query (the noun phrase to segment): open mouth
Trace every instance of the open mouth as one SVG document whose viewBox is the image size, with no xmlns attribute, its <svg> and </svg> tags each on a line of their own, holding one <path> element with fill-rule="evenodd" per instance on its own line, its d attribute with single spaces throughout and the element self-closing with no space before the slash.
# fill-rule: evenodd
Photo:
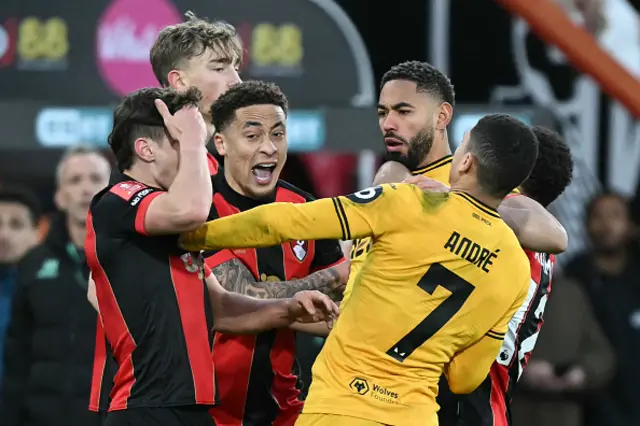
<svg viewBox="0 0 640 426">
<path fill-rule="evenodd" d="M 252 169 L 252 173 L 255 178 L 257 183 L 263 185 L 270 183 L 272 179 L 274 171 L 278 163 L 274 162 L 269 162 L 267 163 L 259 163 L 255 165 Z"/>
<path fill-rule="evenodd" d="M 399 151 L 403 148 L 404 144 L 403 142 L 398 139 L 392 137 L 384 138 L 384 142 L 386 146 L 388 151 L 393 152 Z"/>
</svg>

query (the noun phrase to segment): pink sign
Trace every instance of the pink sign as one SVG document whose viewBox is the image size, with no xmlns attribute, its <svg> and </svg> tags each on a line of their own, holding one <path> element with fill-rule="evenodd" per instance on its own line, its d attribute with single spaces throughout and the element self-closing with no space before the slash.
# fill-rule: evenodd
<svg viewBox="0 0 640 426">
<path fill-rule="evenodd" d="M 149 59 L 149 52 L 159 32 L 166 26 L 175 24 L 181 21 L 179 12 L 169 0 L 113 0 L 101 16 L 98 24 L 97 37 L 97 64 L 102 77 L 110 88 L 117 94 L 121 96 L 144 87 L 158 86 L 158 82 L 153 73 Z"/>
</svg>

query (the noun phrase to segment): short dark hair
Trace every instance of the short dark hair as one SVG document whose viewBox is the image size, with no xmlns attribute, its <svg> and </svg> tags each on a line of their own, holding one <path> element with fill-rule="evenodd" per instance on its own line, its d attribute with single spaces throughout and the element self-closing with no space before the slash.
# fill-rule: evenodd
<svg viewBox="0 0 640 426">
<path fill-rule="evenodd" d="M 202 97 L 200 92 L 196 88 L 192 87 L 182 94 L 170 88 L 144 88 L 127 95 L 114 110 L 113 128 L 108 138 L 109 144 L 116 158 L 117 165 L 120 171 L 128 170 L 132 165 L 134 158 L 134 143 L 137 138 L 146 137 L 159 142 L 167 133 L 163 120 L 155 105 L 155 99 L 161 99 L 167 106 L 171 114 L 187 106 L 197 107 Z"/>
<path fill-rule="evenodd" d="M 532 129 L 539 143 L 538 155 L 535 165 L 528 178 L 522 183 L 520 187 L 524 193 L 546 207 L 559 197 L 572 180 L 573 162 L 570 148 L 561 136 L 552 130 L 539 126 L 534 126 Z"/>
<path fill-rule="evenodd" d="M 203 54 L 208 47 L 215 50 L 222 55 L 221 60 L 240 65 L 242 61 L 242 46 L 235 29 L 232 25 L 224 21 L 215 21 L 211 22 L 197 17 L 191 12 L 185 13 L 187 21 L 169 26 L 160 31 L 150 51 L 150 61 L 156 78 L 162 86 L 169 86 L 168 73 L 183 66 L 185 61 Z"/>
<path fill-rule="evenodd" d="M 215 126 L 216 132 L 221 132 L 234 120 L 236 111 L 242 108 L 255 105 L 273 105 L 281 107 L 286 115 L 288 114 L 288 100 L 276 84 L 259 81 L 247 81 L 235 85 L 230 88 L 215 101 L 211 108 L 212 124 Z"/>
<path fill-rule="evenodd" d="M 14 203 L 22 205 L 28 209 L 32 225 L 36 227 L 42 215 L 41 205 L 36 195 L 26 187 L 17 185 L 0 185 L 0 202 L 10 203 Z"/>
<path fill-rule="evenodd" d="M 429 63 L 417 61 L 407 61 L 394 66 L 383 75 L 380 88 L 382 89 L 387 82 L 395 80 L 403 80 L 410 81 L 415 83 L 419 92 L 426 92 L 433 96 L 438 98 L 443 101 L 455 106 L 455 96 L 454 87 L 447 76 Z"/>
<path fill-rule="evenodd" d="M 538 141 L 531 128 L 519 120 L 507 114 L 493 114 L 482 117 L 471 131 L 468 150 L 477 159 L 478 167 L 477 176 L 480 187 L 486 193 L 495 197 L 502 198 L 523 182 L 528 176 L 534 166 L 538 153 Z"/>
</svg>

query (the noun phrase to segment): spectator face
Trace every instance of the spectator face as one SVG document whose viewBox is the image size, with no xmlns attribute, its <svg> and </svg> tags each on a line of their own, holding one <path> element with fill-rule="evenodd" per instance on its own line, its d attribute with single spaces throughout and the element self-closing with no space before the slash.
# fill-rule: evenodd
<svg viewBox="0 0 640 426">
<path fill-rule="evenodd" d="M 73 155 L 66 159 L 59 169 L 58 184 L 56 195 L 56 202 L 59 208 L 66 213 L 73 222 L 80 225 L 85 223 L 89 207 L 93 196 L 108 184 L 110 167 L 106 159 L 95 153 Z"/>
<path fill-rule="evenodd" d="M 0 264 L 13 264 L 19 261 L 30 248 L 36 244 L 38 232 L 28 207 L 18 202 L 0 202 L 0 203 Z"/>
<path fill-rule="evenodd" d="M 604 196 L 595 202 L 587 223 L 587 230 L 595 252 L 615 252 L 625 247 L 629 240 L 631 231 L 631 225 L 629 215 L 628 207 L 625 201 L 615 196 Z"/>
</svg>

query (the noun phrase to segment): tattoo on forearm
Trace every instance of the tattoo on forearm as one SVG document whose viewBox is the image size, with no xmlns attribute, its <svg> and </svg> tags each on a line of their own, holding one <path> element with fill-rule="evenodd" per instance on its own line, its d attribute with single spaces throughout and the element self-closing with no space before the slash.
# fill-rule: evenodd
<svg viewBox="0 0 640 426">
<path fill-rule="evenodd" d="M 306 290 L 317 290 L 330 296 L 335 300 L 339 300 L 342 293 L 338 287 L 340 282 L 340 274 L 331 268 L 315 272 L 304 278 L 285 281 L 257 281 L 247 267 L 238 259 L 234 258 L 212 269 L 214 274 L 220 283 L 226 290 L 251 296 L 256 298 L 267 299 L 289 298 L 298 292 Z"/>
</svg>

